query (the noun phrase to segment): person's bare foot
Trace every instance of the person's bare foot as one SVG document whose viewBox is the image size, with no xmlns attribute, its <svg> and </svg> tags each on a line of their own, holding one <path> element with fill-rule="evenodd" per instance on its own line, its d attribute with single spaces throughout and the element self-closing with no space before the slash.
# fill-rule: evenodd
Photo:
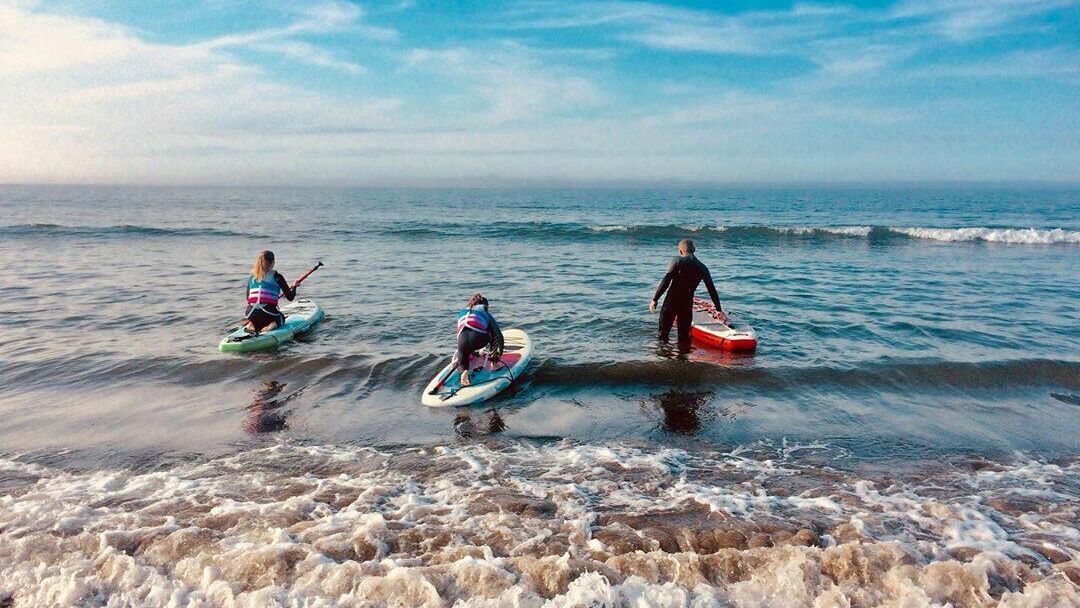
<svg viewBox="0 0 1080 608">
<path fill-rule="evenodd" d="M 464 370 L 461 375 L 461 386 L 465 387 L 470 385 L 469 370 Z"/>
</svg>

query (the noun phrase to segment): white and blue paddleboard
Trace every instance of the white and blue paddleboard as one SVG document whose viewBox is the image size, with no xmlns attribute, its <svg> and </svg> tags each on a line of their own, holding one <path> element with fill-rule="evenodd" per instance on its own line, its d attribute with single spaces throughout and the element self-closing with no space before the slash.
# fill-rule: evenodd
<svg viewBox="0 0 1080 608">
<path fill-rule="evenodd" d="M 482 402 L 494 396 L 506 388 L 523 373 L 531 360 L 533 347 L 531 340 L 525 332 L 519 329 L 510 329 L 503 332 L 504 342 L 504 351 L 499 361 L 491 361 L 486 351 L 481 351 L 470 358 L 469 373 L 470 385 L 461 386 L 461 373 L 452 362 L 442 369 L 430 382 L 424 390 L 421 401 L 423 405 L 434 407 L 448 407 L 469 405 Z"/>
<path fill-rule="evenodd" d="M 282 326 L 273 330 L 261 332 L 257 335 L 248 333 L 241 327 L 228 334 L 219 344 L 219 351 L 224 352 L 249 352 L 273 348 L 311 330 L 324 316 L 324 312 L 315 302 L 308 300 L 298 300 L 279 308 L 286 318 Z"/>
</svg>

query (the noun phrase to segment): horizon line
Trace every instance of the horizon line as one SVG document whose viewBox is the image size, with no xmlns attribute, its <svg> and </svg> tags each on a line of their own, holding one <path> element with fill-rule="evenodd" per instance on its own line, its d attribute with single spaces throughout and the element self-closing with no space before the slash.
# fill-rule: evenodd
<svg viewBox="0 0 1080 608">
<path fill-rule="evenodd" d="M 282 183 L 212 182 L 198 183 L 83 181 L 28 182 L 0 182 L 0 188 L 15 187 L 158 188 L 223 188 L 282 189 L 356 189 L 385 190 L 408 189 L 424 190 L 435 189 L 547 189 L 590 189 L 605 190 L 628 189 L 677 189 L 780 188 L 898 188 L 969 187 L 996 188 L 1038 187 L 1059 189 L 1080 188 L 1080 181 L 1023 179 L 979 180 L 961 179 L 951 180 L 792 180 L 701 181 L 685 180 L 548 180 L 544 179 L 434 180 L 412 182 L 328 183 Z"/>
</svg>

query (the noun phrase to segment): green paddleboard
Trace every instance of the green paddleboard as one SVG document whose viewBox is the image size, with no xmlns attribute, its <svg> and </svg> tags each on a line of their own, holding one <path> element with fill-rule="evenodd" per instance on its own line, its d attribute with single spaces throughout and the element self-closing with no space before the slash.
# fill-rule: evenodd
<svg viewBox="0 0 1080 608">
<path fill-rule="evenodd" d="M 298 300 L 280 308 L 287 318 L 283 326 L 270 331 L 264 331 L 257 335 L 249 334 L 241 327 L 228 334 L 219 344 L 219 351 L 224 352 L 249 352 L 274 348 L 312 329 L 324 316 L 324 312 L 315 302 L 308 300 Z"/>
</svg>

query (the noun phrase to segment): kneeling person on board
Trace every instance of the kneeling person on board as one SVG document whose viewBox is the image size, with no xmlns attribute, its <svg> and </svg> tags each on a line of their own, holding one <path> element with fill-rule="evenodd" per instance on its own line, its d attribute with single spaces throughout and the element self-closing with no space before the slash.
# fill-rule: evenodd
<svg viewBox="0 0 1080 608">
<path fill-rule="evenodd" d="M 461 385 L 466 386 L 470 385 L 469 374 L 469 360 L 473 353 L 490 344 L 492 345 L 491 359 L 497 361 L 502 353 L 504 345 L 503 335 L 495 319 L 488 310 L 488 300 L 480 293 L 473 295 L 468 304 L 458 315 L 457 328 L 457 350 L 455 356 L 456 368 L 461 370 Z"/>
<path fill-rule="evenodd" d="M 291 287 L 283 276 L 274 270 L 275 258 L 272 251 L 262 251 L 253 266 L 246 293 L 247 304 L 245 329 L 252 333 L 276 329 L 285 323 L 285 317 L 278 308 L 278 301 L 283 296 L 291 301 L 296 297 L 295 289 Z"/>
<path fill-rule="evenodd" d="M 658 300 L 667 290 L 667 295 L 662 306 L 659 321 L 659 338 L 667 342 L 673 323 L 678 322 L 678 340 L 680 344 L 688 344 L 690 340 L 693 309 L 694 292 L 700 283 L 704 282 L 719 316 L 723 319 L 723 313 L 718 295 L 707 267 L 694 255 L 695 249 L 693 241 L 689 239 L 684 239 L 678 243 L 679 255 L 672 260 L 650 303 L 650 312 L 655 312 Z"/>
</svg>

